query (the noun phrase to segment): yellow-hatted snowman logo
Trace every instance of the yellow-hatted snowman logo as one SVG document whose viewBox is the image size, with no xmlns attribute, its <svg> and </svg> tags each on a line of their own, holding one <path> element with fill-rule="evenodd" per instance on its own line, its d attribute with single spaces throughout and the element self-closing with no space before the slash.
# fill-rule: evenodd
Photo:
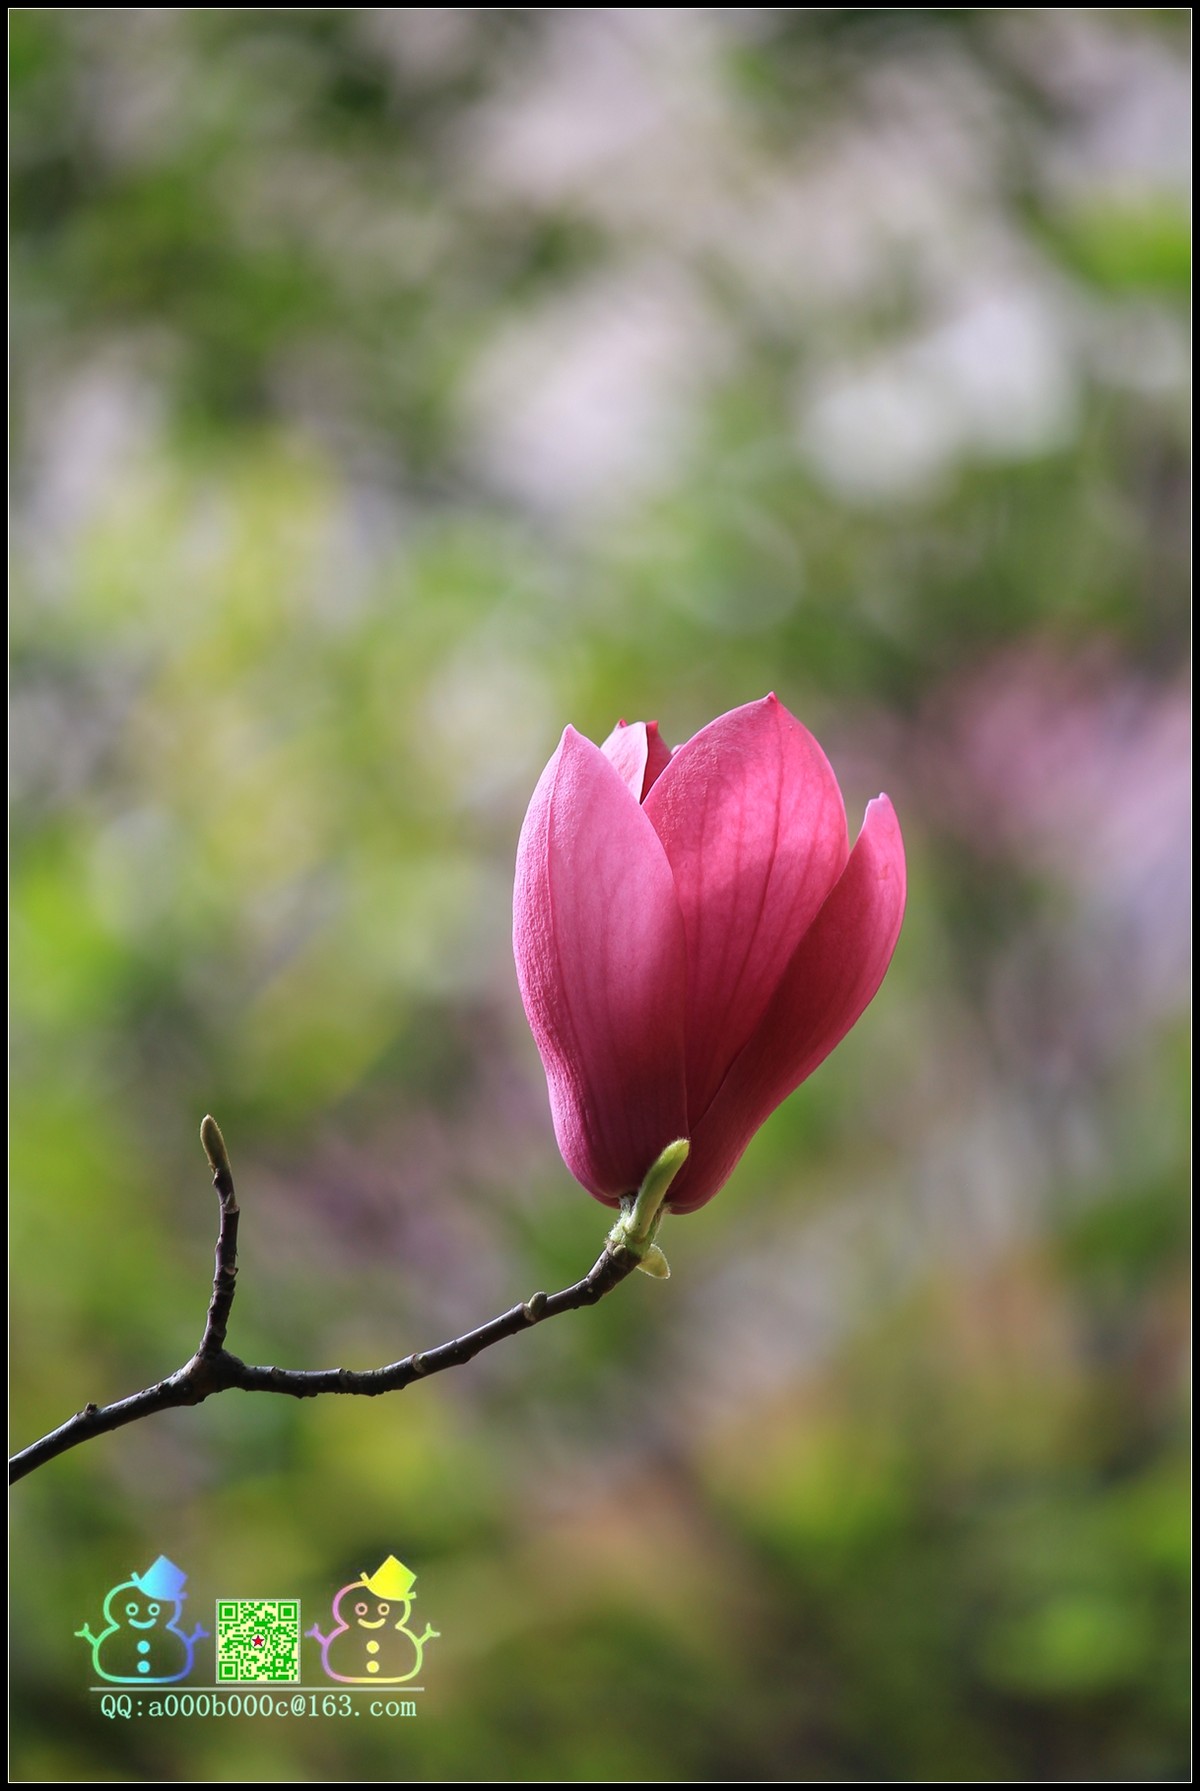
<svg viewBox="0 0 1200 1791">
<path fill-rule="evenodd" d="M 406 1626 L 416 1576 L 391 1554 L 372 1575 L 364 1574 L 338 1591 L 331 1606 L 335 1625 L 327 1637 L 315 1625 L 304 1633 L 320 1642 L 323 1670 L 331 1679 L 350 1684 L 399 1684 L 413 1679 L 421 1669 L 425 1644 L 441 1634 L 427 1625 L 420 1637 Z"/>
</svg>

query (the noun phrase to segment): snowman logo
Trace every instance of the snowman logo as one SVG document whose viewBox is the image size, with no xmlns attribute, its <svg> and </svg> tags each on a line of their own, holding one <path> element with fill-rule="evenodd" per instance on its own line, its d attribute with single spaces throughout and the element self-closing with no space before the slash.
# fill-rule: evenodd
<svg viewBox="0 0 1200 1791">
<path fill-rule="evenodd" d="M 193 1668 L 195 1643 L 209 1634 L 198 1624 L 189 1637 L 179 1627 L 187 1575 L 161 1554 L 145 1574 L 135 1574 L 109 1591 L 103 1604 L 105 1626 L 97 1637 L 86 1624 L 74 1633 L 92 1647 L 94 1673 L 105 1681 L 122 1684 L 169 1683 L 183 1679 Z"/>
<path fill-rule="evenodd" d="M 399 1684 L 411 1680 L 420 1672 L 425 1644 L 441 1634 L 427 1625 L 420 1637 L 406 1627 L 416 1576 L 392 1555 L 372 1574 L 365 1573 L 336 1593 L 332 1608 L 334 1627 L 326 1637 L 315 1625 L 304 1633 L 320 1642 L 323 1669 L 329 1678 L 348 1684 Z"/>
</svg>

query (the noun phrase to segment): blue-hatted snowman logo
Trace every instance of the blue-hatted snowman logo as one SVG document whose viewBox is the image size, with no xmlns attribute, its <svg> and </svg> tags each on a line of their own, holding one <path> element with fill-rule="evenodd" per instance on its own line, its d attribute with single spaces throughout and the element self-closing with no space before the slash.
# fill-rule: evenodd
<svg viewBox="0 0 1200 1791">
<path fill-rule="evenodd" d="M 91 1645 L 96 1676 L 108 1682 L 126 1684 L 160 1684 L 182 1680 L 193 1668 L 195 1643 L 210 1634 L 199 1625 L 187 1636 L 179 1626 L 187 1575 L 162 1554 L 145 1574 L 135 1574 L 109 1591 L 103 1604 L 105 1626 L 97 1637 L 86 1624 L 74 1634 Z"/>
</svg>

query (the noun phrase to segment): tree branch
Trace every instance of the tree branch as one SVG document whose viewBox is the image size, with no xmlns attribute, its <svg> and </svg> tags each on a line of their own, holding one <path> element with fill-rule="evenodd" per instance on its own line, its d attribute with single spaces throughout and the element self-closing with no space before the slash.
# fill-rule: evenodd
<svg viewBox="0 0 1200 1791">
<path fill-rule="evenodd" d="M 199 1404 L 213 1394 L 233 1388 L 305 1398 L 329 1393 L 374 1396 L 403 1389 L 415 1381 L 470 1361 L 483 1350 L 546 1319 L 596 1303 L 640 1265 L 644 1250 L 610 1238 L 592 1268 L 576 1283 L 551 1295 L 539 1292 L 476 1329 L 440 1345 L 376 1369 L 356 1371 L 339 1368 L 307 1371 L 248 1365 L 225 1349 L 224 1344 L 236 1287 L 239 1212 L 228 1155 L 216 1121 L 207 1115 L 200 1130 L 221 1205 L 213 1288 L 200 1345 L 191 1360 L 165 1380 L 103 1408 L 91 1402 L 64 1423 L 10 1459 L 10 1484 L 79 1444 L 165 1409 Z"/>
</svg>

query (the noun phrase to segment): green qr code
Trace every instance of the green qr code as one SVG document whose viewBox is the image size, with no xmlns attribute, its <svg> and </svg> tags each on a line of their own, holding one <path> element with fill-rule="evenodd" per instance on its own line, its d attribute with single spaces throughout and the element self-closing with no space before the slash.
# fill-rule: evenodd
<svg viewBox="0 0 1200 1791">
<path fill-rule="evenodd" d="M 218 1683 L 300 1682 L 300 1601 L 293 1599 L 217 1601 L 216 1612 L 216 1679 Z"/>
</svg>

